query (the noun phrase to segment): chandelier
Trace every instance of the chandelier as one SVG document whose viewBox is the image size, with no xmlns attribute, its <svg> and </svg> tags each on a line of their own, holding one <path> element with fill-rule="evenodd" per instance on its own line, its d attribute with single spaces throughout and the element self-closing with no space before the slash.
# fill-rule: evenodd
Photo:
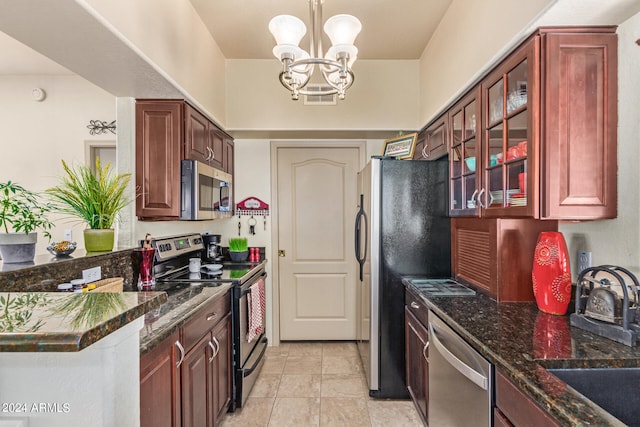
<svg viewBox="0 0 640 427">
<path fill-rule="evenodd" d="M 311 25 L 309 53 L 305 51 L 298 46 L 307 29 L 303 21 L 296 17 L 289 15 L 280 15 L 273 18 L 269 23 L 269 29 L 276 41 L 276 45 L 273 50 L 273 55 L 282 62 L 283 68 L 279 75 L 279 79 L 283 86 L 289 90 L 293 100 L 298 100 L 300 94 L 307 95 L 331 95 L 338 94 L 339 99 L 344 99 L 346 90 L 354 83 L 354 74 L 351 68 L 357 57 L 358 49 L 354 46 L 354 42 L 362 27 L 361 23 L 356 17 L 345 14 L 336 15 L 328 19 L 324 25 L 324 31 L 331 41 L 332 45 L 324 56 L 320 29 L 322 21 L 322 4 L 325 0 L 308 0 Z M 331 87 L 318 91 L 310 91 L 305 89 L 313 74 L 317 64 L 325 82 Z"/>
</svg>

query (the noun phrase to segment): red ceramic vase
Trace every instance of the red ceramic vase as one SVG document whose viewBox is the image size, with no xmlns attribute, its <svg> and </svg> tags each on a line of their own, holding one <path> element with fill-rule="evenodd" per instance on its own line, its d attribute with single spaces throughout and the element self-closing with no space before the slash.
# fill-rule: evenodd
<svg viewBox="0 0 640 427">
<path fill-rule="evenodd" d="M 541 232 L 536 245 L 534 256 L 532 274 L 534 295 L 539 309 L 546 313 L 557 315 L 564 315 L 567 310 L 571 296 L 571 278 L 569 258 L 565 241 L 561 232 Z"/>
</svg>

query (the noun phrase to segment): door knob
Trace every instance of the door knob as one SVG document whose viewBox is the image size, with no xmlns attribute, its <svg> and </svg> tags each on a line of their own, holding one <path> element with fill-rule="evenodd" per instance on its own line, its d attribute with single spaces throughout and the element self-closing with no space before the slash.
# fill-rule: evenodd
<svg viewBox="0 0 640 427">
<path fill-rule="evenodd" d="M 285 257 L 286 255 L 285 250 L 279 250 L 278 252 L 278 256 L 281 257 Z"/>
</svg>

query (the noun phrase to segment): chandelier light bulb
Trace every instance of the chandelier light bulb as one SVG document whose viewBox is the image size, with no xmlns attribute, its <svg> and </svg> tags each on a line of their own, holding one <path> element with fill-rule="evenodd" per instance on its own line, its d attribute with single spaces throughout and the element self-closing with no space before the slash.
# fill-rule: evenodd
<svg viewBox="0 0 640 427">
<path fill-rule="evenodd" d="M 302 20 L 296 17 L 289 15 L 280 15 L 271 19 L 268 27 L 278 45 L 284 44 L 298 46 L 302 38 L 306 33 L 306 27 Z"/>
<path fill-rule="evenodd" d="M 356 17 L 345 14 L 339 14 L 328 19 L 324 25 L 324 31 L 329 37 L 333 45 L 337 45 L 341 44 L 346 45 L 353 45 L 357 36 L 362 28 L 361 22 Z"/>
</svg>

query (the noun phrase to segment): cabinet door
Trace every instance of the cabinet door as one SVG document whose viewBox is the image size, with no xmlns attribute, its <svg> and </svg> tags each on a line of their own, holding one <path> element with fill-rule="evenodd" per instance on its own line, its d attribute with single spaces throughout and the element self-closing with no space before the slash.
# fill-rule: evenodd
<svg viewBox="0 0 640 427">
<path fill-rule="evenodd" d="M 538 93 L 539 39 L 533 38 L 513 53 L 490 74 L 482 83 L 482 98 L 486 114 L 483 119 L 483 130 L 482 151 L 476 167 L 482 172 L 482 184 L 478 201 L 483 209 L 481 215 L 485 217 L 533 217 L 538 205 L 537 188 L 532 188 L 534 183 L 538 182 L 539 167 L 538 160 L 535 156 L 538 137 L 539 114 L 531 113 L 539 109 Z"/>
<path fill-rule="evenodd" d="M 428 353 L 428 333 L 425 328 L 407 308 L 405 308 L 405 337 L 406 377 L 407 387 L 411 397 L 425 425 L 428 419 L 428 363 L 427 359 Z"/>
<path fill-rule="evenodd" d="M 224 165 L 223 170 L 229 174 L 233 175 L 234 171 L 234 141 L 229 137 L 225 138 L 224 147 Z"/>
<path fill-rule="evenodd" d="M 452 107 L 449 113 L 449 121 L 451 146 L 449 159 L 450 165 L 450 199 L 449 206 L 451 216 L 480 216 L 480 205 L 477 200 L 482 187 L 481 182 L 482 175 L 476 167 L 482 163 L 480 144 L 480 115 L 480 103 L 479 99 L 480 89 L 477 87 L 464 96 L 457 104 Z"/>
<path fill-rule="evenodd" d="M 211 149 L 211 153 L 210 164 L 217 169 L 224 170 L 224 137 L 223 133 L 212 124 L 209 124 L 209 145 Z"/>
<path fill-rule="evenodd" d="M 615 218 L 617 214 L 617 39 L 616 33 L 571 34 L 552 33 L 543 35 L 544 60 L 545 70 L 543 74 L 543 110 L 545 114 L 545 125 L 543 129 L 541 154 L 545 168 L 543 172 L 543 196 L 540 217 L 547 219 L 600 219 Z"/>
<path fill-rule="evenodd" d="M 182 355 L 176 345 L 179 340 L 179 333 L 175 332 L 153 350 L 142 357 L 140 361 L 140 426 L 145 427 L 179 427 L 181 423 L 181 397 L 180 390 L 181 384 L 180 365 Z"/>
<path fill-rule="evenodd" d="M 187 354 L 182 365 L 182 427 L 192 427 L 211 426 L 213 413 L 212 409 L 210 364 L 209 360 L 212 356 L 211 341 L 210 334 L 206 334 Z"/>
<path fill-rule="evenodd" d="M 531 398 L 522 391 L 501 372 L 495 371 L 496 387 L 495 394 L 496 406 L 501 413 L 509 422 L 515 426 L 555 427 L 561 426 L 553 417 L 542 408 Z M 502 423 L 508 425 L 510 424 Z"/>
<path fill-rule="evenodd" d="M 212 157 L 212 151 L 209 142 L 209 122 L 206 117 L 187 104 L 185 104 L 185 122 L 184 159 L 197 160 L 208 164 Z"/>
<path fill-rule="evenodd" d="M 211 372 L 212 396 L 213 400 L 212 404 L 214 421 L 213 422 L 214 426 L 218 424 L 217 420 L 227 411 L 231 396 L 232 377 L 231 338 L 231 315 L 229 314 L 221 321 L 220 321 L 212 331 L 212 339 L 217 349 L 216 355 L 211 362 Z"/>
<path fill-rule="evenodd" d="M 137 101 L 136 106 L 136 185 L 139 193 L 136 199 L 136 215 L 141 219 L 154 217 L 161 218 L 180 218 L 180 191 L 181 169 L 180 171 L 182 132 L 182 103 L 176 102 L 155 102 Z"/>
<path fill-rule="evenodd" d="M 448 115 L 445 113 L 431 124 L 426 131 L 426 140 L 422 151 L 423 151 L 426 159 L 431 160 L 435 160 L 447 154 L 448 142 L 448 122 L 447 124 Z"/>
</svg>

